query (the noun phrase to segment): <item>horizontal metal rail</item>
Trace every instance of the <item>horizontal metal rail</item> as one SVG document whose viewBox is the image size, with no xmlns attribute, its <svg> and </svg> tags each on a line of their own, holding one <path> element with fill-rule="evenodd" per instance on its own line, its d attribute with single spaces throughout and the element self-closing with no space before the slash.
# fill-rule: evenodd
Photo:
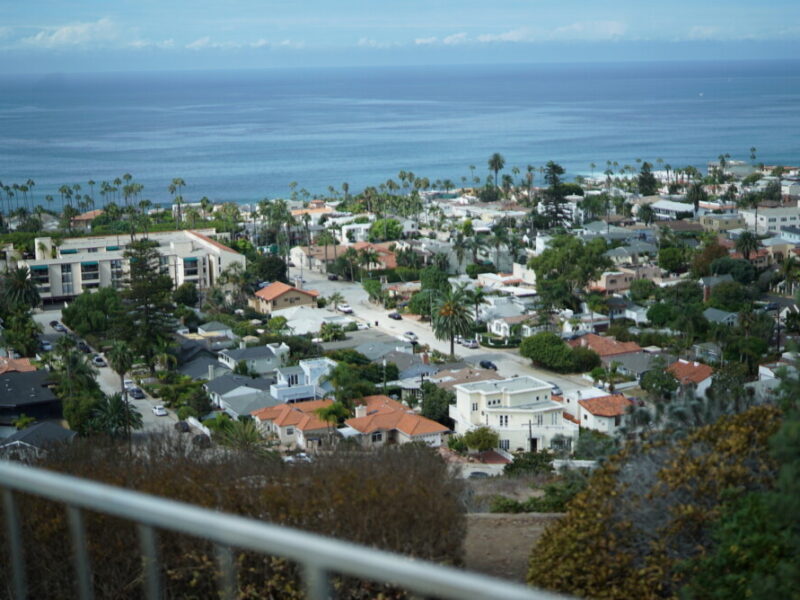
<svg viewBox="0 0 800 600">
<path fill-rule="evenodd" d="M 302 565 L 309 597 L 327 598 L 327 577 L 332 574 L 340 574 L 391 585 L 420 594 L 454 599 L 558 600 L 566 597 L 481 575 L 282 526 L 224 513 L 184 503 L 40 469 L 0 461 L 0 488 L 31 494 L 74 507 L 111 515 L 145 526 L 178 532 L 214 542 L 218 548 L 236 548 L 287 558 Z M 224 553 L 218 557 L 224 566 L 230 560 Z M 18 528 L 18 523 L 9 522 L 9 529 Z M 154 552 L 150 551 L 145 561 L 152 561 Z M 12 556 L 12 563 L 17 564 L 18 556 Z"/>
</svg>

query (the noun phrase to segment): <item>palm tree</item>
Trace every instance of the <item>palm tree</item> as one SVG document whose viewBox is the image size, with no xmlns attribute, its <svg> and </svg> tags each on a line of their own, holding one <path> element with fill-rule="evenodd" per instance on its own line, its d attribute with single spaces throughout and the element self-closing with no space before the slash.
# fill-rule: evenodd
<svg viewBox="0 0 800 600">
<path fill-rule="evenodd" d="M 349 267 L 350 273 L 350 280 L 355 282 L 355 267 L 359 261 L 359 256 L 357 251 L 352 247 L 348 247 L 343 256 Z"/>
<path fill-rule="evenodd" d="M 133 352 L 127 344 L 121 341 L 115 341 L 112 345 L 111 349 L 106 353 L 107 358 L 112 369 L 119 375 L 120 379 L 121 392 L 120 396 L 126 405 L 128 404 L 128 393 L 125 384 L 125 376 L 131 369 L 134 363 L 135 358 Z M 126 430 L 130 445 L 130 423 L 127 423 Z"/>
<path fill-rule="evenodd" d="M 228 427 L 224 429 L 221 435 L 221 440 L 224 445 L 233 449 L 239 452 L 254 454 L 261 454 L 267 451 L 264 438 L 258 427 L 253 419 L 248 419 L 243 421 L 231 421 Z"/>
<path fill-rule="evenodd" d="M 647 225 L 653 222 L 655 216 L 654 209 L 649 205 L 644 205 L 639 208 L 638 215 L 639 219 Z"/>
<path fill-rule="evenodd" d="M 456 335 L 467 336 L 471 335 L 473 320 L 469 309 L 467 296 L 463 285 L 455 288 L 451 287 L 437 296 L 434 302 L 432 317 L 432 325 L 434 333 L 438 340 L 450 340 L 450 355 L 454 357 L 454 344 Z"/>
<path fill-rule="evenodd" d="M 479 321 L 479 306 L 486 302 L 487 295 L 482 287 L 478 286 L 466 292 L 468 301 L 474 306 L 474 320 Z"/>
<path fill-rule="evenodd" d="M 740 234 L 735 243 L 736 250 L 742 254 L 745 260 L 749 261 L 751 254 L 757 251 L 761 244 L 759 239 L 751 232 L 746 231 Z"/>
<path fill-rule="evenodd" d="M 130 440 L 130 430 L 143 428 L 143 419 L 141 413 L 117 392 L 100 402 L 94 411 L 92 422 L 96 430 L 107 434 L 113 438 L 120 437 L 125 434 Z"/>
<path fill-rule="evenodd" d="M 780 274 L 783 280 L 783 293 L 789 296 L 792 296 L 794 291 L 794 287 L 797 280 L 798 272 L 800 269 L 800 265 L 794 255 L 790 254 L 784 259 L 780 265 Z"/>
<path fill-rule="evenodd" d="M 362 249 L 358 252 L 358 262 L 362 269 L 361 278 L 363 284 L 363 271 L 366 270 L 371 278 L 371 265 L 378 263 L 379 259 L 378 253 L 372 248 L 367 247 Z"/>
<path fill-rule="evenodd" d="M 38 289 L 32 279 L 29 269 L 25 266 L 20 266 L 6 271 L 0 280 L 0 286 L 2 286 L 2 294 L 6 303 L 11 306 L 20 306 L 33 308 L 39 305 L 40 299 Z"/>
<path fill-rule="evenodd" d="M 494 179 L 495 187 L 498 187 L 498 175 L 499 171 L 503 169 L 505 164 L 505 160 L 503 156 L 499 153 L 495 153 L 489 158 L 488 163 L 489 169 L 494 172 Z"/>
<path fill-rule="evenodd" d="M 335 292 L 328 297 L 328 304 L 333 306 L 334 311 L 338 312 L 338 306 L 344 302 L 344 296 L 339 292 Z"/>
</svg>

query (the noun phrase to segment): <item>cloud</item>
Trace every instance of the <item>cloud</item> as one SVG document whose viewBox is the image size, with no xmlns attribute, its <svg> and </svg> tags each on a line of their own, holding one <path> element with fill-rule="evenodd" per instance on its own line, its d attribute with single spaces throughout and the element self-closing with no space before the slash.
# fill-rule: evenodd
<svg viewBox="0 0 800 600">
<path fill-rule="evenodd" d="M 97 21 L 77 23 L 57 27 L 43 28 L 34 35 L 22 39 L 21 43 L 30 46 L 45 48 L 72 47 L 96 44 L 103 44 L 115 41 L 118 37 L 118 31 L 116 26 L 109 18 L 102 18 Z"/>
<path fill-rule="evenodd" d="M 394 42 L 382 42 L 369 38 L 360 38 L 357 43 L 358 47 L 379 48 L 389 48 L 398 46 L 398 44 Z"/>
<path fill-rule="evenodd" d="M 687 38 L 690 40 L 710 40 L 718 37 L 719 33 L 719 28 L 714 26 L 699 26 L 694 26 L 688 31 Z"/>
<path fill-rule="evenodd" d="M 432 45 L 438 43 L 438 38 L 434 36 L 432 37 L 422 38 L 418 38 L 414 40 L 414 45 Z"/>
<path fill-rule="evenodd" d="M 530 30 L 522 28 L 513 30 L 498 34 L 483 34 L 476 37 L 477 41 L 482 43 L 501 42 L 519 42 L 532 41 Z"/>
<path fill-rule="evenodd" d="M 470 42 L 470 40 L 465 32 L 461 32 L 459 33 L 453 34 L 443 38 L 442 43 L 446 45 L 456 45 Z"/>
<path fill-rule="evenodd" d="M 166 49 L 171 49 L 175 47 L 175 40 L 171 38 L 165 40 L 157 41 L 145 39 L 138 39 L 134 40 L 128 44 L 129 47 L 137 49 L 151 48 Z"/>
<path fill-rule="evenodd" d="M 578 22 L 552 30 L 549 37 L 551 40 L 576 41 L 592 41 L 617 39 L 623 36 L 627 30 L 627 26 L 623 23 L 616 21 L 590 21 L 588 22 Z"/>
</svg>

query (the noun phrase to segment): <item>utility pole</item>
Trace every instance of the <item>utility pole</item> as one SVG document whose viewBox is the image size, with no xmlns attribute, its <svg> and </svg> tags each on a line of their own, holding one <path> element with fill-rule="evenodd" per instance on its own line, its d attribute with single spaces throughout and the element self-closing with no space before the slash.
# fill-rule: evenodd
<svg viewBox="0 0 800 600">
<path fill-rule="evenodd" d="M 386 393 L 386 370 L 387 362 L 385 358 L 382 360 L 383 372 L 383 390 L 384 396 Z"/>
<path fill-rule="evenodd" d="M 529 451 L 532 452 L 533 450 L 532 426 L 532 422 L 529 418 L 529 424 L 528 422 L 529 428 Z"/>
</svg>

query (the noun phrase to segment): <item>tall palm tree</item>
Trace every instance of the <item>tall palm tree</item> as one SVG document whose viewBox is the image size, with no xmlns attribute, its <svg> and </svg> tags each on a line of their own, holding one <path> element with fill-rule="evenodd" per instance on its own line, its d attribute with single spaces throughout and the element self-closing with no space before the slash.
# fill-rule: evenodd
<svg viewBox="0 0 800 600">
<path fill-rule="evenodd" d="M 371 266 L 379 262 L 379 254 L 373 249 L 368 247 L 360 250 L 358 254 L 358 262 L 362 269 L 361 278 L 363 284 L 363 271 L 366 270 L 371 278 Z"/>
<path fill-rule="evenodd" d="M 751 232 L 746 231 L 740 234 L 735 243 L 736 250 L 742 254 L 745 260 L 749 260 L 752 253 L 757 251 L 761 244 L 759 239 Z"/>
<path fill-rule="evenodd" d="M 470 290 L 466 291 L 467 299 L 469 303 L 471 303 L 474 308 L 474 320 L 479 321 L 479 309 L 480 305 L 486 303 L 487 295 L 482 287 L 478 286 Z"/>
<path fill-rule="evenodd" d="M 135 358 L 134 354 L 128 345 L 121 341 L 115 341 L 112 345 L 111 349 L 106 353 L 107 358 L 112 369 L 119 375 L 120 381 L 121 392 L 120 396 L 126 405 L 128 404 L 128 392 L 124 383 L 126 374 L 130 371 L 133 366 Z M 126 432 L 130 444 L 130 430 L 131 422 L 126 422 Z"/>
<path fill-rule="evenodd" d="M 344 296 L 339 292 L 335 292 L 328 297 L 328 304 L 332 306 L 337 313 L 338 311 L 338 306 L 344 302 Z"/>
<path fill-rule="evenodd" d="M 473 322 L 468 303 L 469 305 L 464 286 L 459 286 L 455 288 L 451 287 L 438 295 L 434 301 L 432 316 L 432 325 L 434 333 L 438 340 L 450 340 L 450 355 L 454 357 L 454 345 L 456 336 L 470 336 Z"/>
<path fill-rule="evenodd" d="M 348 247 L 343 256 L 349 267 L 350 273 L 350 280 L 355 282 L 355 268 L 359 261 L 359 256 L 357 251 L 352 247 Z"/>
<path fill-rule="evenodd" d="M 495 187 L 498 187 L 498 175 L 499 171 L 503 169 L 505 165 L 505 160 L 503 156 L 499 153 L 495 153 L 489 158 L 488 163 L 489 169 L 494 172 L 494 181 Z"/>
<path fill-rule="evenodd" d="M 790 296 L 793 296 L 795 284 L 797 281 L 800 265 L 794 255 L 790 254 L 780 263 L 780 275 L 782 276 L 783 284 L 783 293 Z"/>
<path fill-rule="evenodd" d="M 130 438 L 130 430 L 143 428 L 143 419 L 141 413 L 133 406 L 123 399 L 119 392 L 107 397 L 95 408 L 92 420 L 95 430 L 108 434 L 112 439 L 124 435 Z"/>
<path fill-rule="evenodd" d="M 6 271 L 0 280 L 0 284 L 2 291 L 2 295 L 8 306 L 19 306 L 32 308 L 38 306 L 40 302 L 40 298 L 38 289 L 32 279 L 29 269 L 25 266 L 21 266 Z"/>
</svg>

